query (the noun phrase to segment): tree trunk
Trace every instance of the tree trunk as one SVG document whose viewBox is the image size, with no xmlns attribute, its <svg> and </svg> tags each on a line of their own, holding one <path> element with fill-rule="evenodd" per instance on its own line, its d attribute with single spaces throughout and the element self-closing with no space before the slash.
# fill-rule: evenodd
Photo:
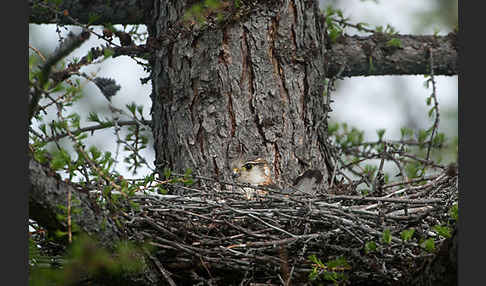
<svg viewBox="0 0 486 286">
<path fill-rule="evenodd" d="M 321 170 L 326 178 L 328 157 L 326 148 L 327 128 L 327 113 L 326 98 L 323 94 L 325 74 L 325 50 L 323 34 L 324 23 L 318 19 L 318 1 L 291 0 L 287 1 L 261 1 L 256 9 L 245 18 L 217 29 L 207 29 L 196 36 L 193 34 L 167 47 L 162 47 L 157 51 L 153 71 L 153 131 L 155 140 L 156 162 L 160 170 L 167 168 L 181 172 L 191 167 L 198 175 L 230 180 L 229 162 L 239 156 L 260 156 L 270 163 L 274 179 L 279 183 L 289 182 L 300 173 L 312 167 Z M 189 4 L 185 1 L 164 1 L 156 11 L 155 37 L 161 36 L 182 17 Z"/>
<path fill-rule="evenodd" d="M 198 175 L 230 181 L 230 160 L 242 155 L 263 157 L 269 162 L 275 181 L 284 186 L 299 174 L 310 168 L 319 169 L 327 180 L 332 168 L 327 144 L 327 99 L 324 95 L 324 79 L 342 69 L 344 76 L 370 75 L 368 64 L 370 58 L 381 67 L 374 70 L 375 74 L 411 74 L 427 72 L 428 62 L 423 59 L 427 51 L 425 43 L 440 47 L 436 74 L 455 74 L 457 70 L 456 35 L 445 37 L 406 37 L 402 48 L 383 53 L 377 47 L 382 47 L 388 40 L 381 37 L 354 38 L 344 37 L 327 51 L 324 38 L 325 26 L 319 14 L 318 1 L 292 0 L 269 1 L 255 1 L 257 6 L 230 23 L 199 29 L 193 25 L 191 34 L 168 45 L 164 42 L 155 52 L 154 60 L 151 64 L 153 73 L 152 114 L 157 166 L 160 172 L 165 168 L 182 173 L 188 168 L 195 170 Z M 96 0 L 88 5 L 84 1 L 68 0 L 60 4 L 61 10 L 83 23 L 88 22 L 91 14 L 99 11 L 100 5 L 113 13 L 102 13 L 99 23 L 146 23 L 152 39 L 164 39 L 173 27 L 178 27 L 185 11 L 193 4 L 193 0 L 154 1 L 153 19 L 149 19 L 150 9 L 145 9 L 152 1 L 130 1 L 131 4 Z M 64 229 L 65 225 L 55 219 L 59 204 L 65 205 L 68 191 L 78 198 L 74 189 L 56 179 L 40 165 L 31 160 L 29 178 L 31 185 L 29 206 L 30 216 L 50 230 Z M 100 227 L 104 217 L 91 210 L 93 206 L 85 194 L 79 194 L 79 207 L 83 209 L 83 214 L 72 218 L 86 232 L 98 235 L 104 245 L 111 246 L 121 238 L 114 222 L 108 225 L 108 232 Z M 449 258 L 443 255 L 428 267 L 427 276 L 440 278 L 444 270 L 454 275 L 456 270 L 449 262 L 455 262 L 456 232 Z M 54 20 L 71 24 L 69 18 L 39 10 L 41 1 L 30 1 L 32 10 L 30 21 L 44 23 Z M 158 270 L 149 269 L 144 281 L 157 281 L 166 272 L 160 265 Z M 328 60 L 331 64 L 329 70 L 324 70 Z M 453 282 L 456 276 L 444 276 Z M 395 64 L 404 61 L 413 65 Z"/>
</svg>

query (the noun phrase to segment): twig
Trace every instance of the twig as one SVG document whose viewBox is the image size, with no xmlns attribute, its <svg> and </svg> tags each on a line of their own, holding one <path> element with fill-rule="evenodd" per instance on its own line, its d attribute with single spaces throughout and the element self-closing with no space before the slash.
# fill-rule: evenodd
<svg viewBox="0 0 486 286">
<path fill-rule="evenodd" d="M 122 188 L 117 184 L 107 175 L 92 161 L 86 153 L 83 147 L 80 147 L 75 137 L 71 132 L 68 125 L 65 130 L 68 135 L 74 143 L 74 147 L 83 157 L 86 160 L 93 170 L 95 170 L 98 175 L 108 181 L 110 185 L 114 187 L 116 190 L 120 191 L 122 195 L 126 196 L 128 195 L 123 192 L 122 193 Z M 62 114 L 62 110 L 61 106 L 57 102 L 58 112 L 58 116 L 62 121 L 66 121 Z"/>
<path fill-rule="evenodd" d="M 33 50 L 45 63 L 46 61 L 46 59 L 38 49 L 33 47 L 29 44 L 29 48 Z"/>
<path fill-rule="evenodd" d="M 63 58 L 68 55 L 77 48 L 89 38 L 89 33 L 85 30 L 77 35 L 70 33 L 67 38 L 63 41 L 53 54 L 49 56 L 43 65 L 42 65 L 38 83 L 34 93 L 29 104 L 29 112 L 28 117 L 29 123 L 39 110 L 38 106 L 45 86 L 48 81 L 51 70 L 54 65 Z"/>
<path fill-rule="evenodd" d="M 419 182 L 426 181 L 434 179 L 438 177 L 438 175 L 428 175 L 430 176 L 425 176 L 423 177 L 406 180 L 397 182 L 390 183 L 383 186 L 383 189 L 385 189 L 393 187 L 402 185 L 406 185 Z"/>
<path fill-rule="evenodd" d="M 424 199 L 420 200 L 408 199 L 393 198 L 381 197 L 363 197 L 357 196 L 335 195 L 326 195 L 325 197 L 329 199 L 334 199 L 355 200 L 371 201 L 390 202 L 400 203 L 417 204 L 425 204 L 440 203 L 444 201 L 441 199 Z"/>
<path fill-rule="evenodd" d="M 436 87 L 434 75 L 434 63 L 433 50 L 431 47 L 427 50 L 429 51 L 430 69 L 430 80 L 432 84 L 432 88 L 433 90 L 431 96 L 434 102 L 434 107 L 433 107 L 436 115 L 435 118 L 432 128 L 432 132 L 430 142 L 428 145 L 425 161 L 429 161 L 431 148 L 435 133 L 438 128 L 440 117 L 438 102 L 436 94 Z M 425 167 L 424 165 L 424 169 L 425 171 Z"/>
<path fill-rule="evenodd" d="M 151 260 L 156 266 L 160 272 L 171 286 L 175 286 L 177 285 L 171 277 L 170 277 L 172 274 L 164 268 L 160 261 L 153 256 L 146 250 L 145 249 L 145 253 Z"/>
<path fill-rule="evenodd" d="M 84 132 L 94 132 L 94 131 L 103 129 L 115 126 L 115 122 L 105 122 L 100 124 L 86 127 L 77 129 L 78 130 L 71 131 L 72 134 L 76 136 Z M 124 121 L 118 121 L 117 124 L 119 126 L 126 126 L 137 125 L 141 124 L 137 121 L 133 120 L 126 120 Z M 50 137 L 45 140 L 46 142 L 57 141 L 70 135 L 67 133 L 63 133 L 63 134 L 59 134 L 55 136 Z M 152 121 L 146 120 L 142 120 L 143 124 L 147 126 L 150 126 L 151 122 Z"/>
<path fill-rule="evenodd" d="M 68 243 L 71 244 L 72 242 L 72 235 L 71 216 L 71 188 L 68 188 L 67 201 L 67 215 L 68 233 Z"/>
</svg>

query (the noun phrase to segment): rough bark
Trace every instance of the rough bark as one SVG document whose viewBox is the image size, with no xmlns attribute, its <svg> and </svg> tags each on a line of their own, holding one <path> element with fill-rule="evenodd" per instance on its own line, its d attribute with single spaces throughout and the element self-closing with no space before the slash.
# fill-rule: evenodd
<svg viewBox="0 0 486 286">
<path fill-rule="evenodd" d="M 64 24 L 69 25 L 73 25 L 73 19 L 84 24 L 90 23 L 95 25 L 111 23 L 112 24 L 143 24 L 148 23 L 151 19 L 149 15 L 151 10 L 152 0 L 107 1 L 103 0 L 63 0 L 54 8 L 60 13 L 56 13 L 51 9 L 47 9 L 47 2 L 36 0 L 29 0 L 30 15 L 29 16 L 29 23 L 43 24 L 52 23 Z"/>
<path fill-rule="evenodd" d="M 390 35 L 380 34 L 376 34 L 368 37 L 350 36 L 344 36 L 339 38 L 336 43 L 332 44 L 329 53 L 329 64 L 328 77 L 335 76 L 342 68 L 341 76 L 347 77 L 358 76 L 383 75 L 405 75 L 430 74 L 429 55 L 429 49 L 431 49 L 434 57 L 434 75 L 457 75 L 458 71 L 458 56 L 455 32 L 445 36 Z M 400 40 L 401 47 L 393 47 L 387 46 L 387 42 L 392 38 Z"/>
<path fill-rule="evenodd" d="M 294 0 L 285 5 L 285 1 L 263 1 L 255 12 L 245 19 L 222 28 L 203 32 L 198 37 L 190 36 L 157 51 L 153 72 L 153 127 L 157 163 L 160 169 L 165 167 L 182 172 L 187 168 L 197 170 L 199 175 L 230 180 L 230 161 L 240 155 L 264 157 L 271 165 L 273 175 L 277 182 L 289 182 L 300 173 L 311 167 L 326 171 L 328 157 L 326 153 L 327 117 L 326 99 L 323 95 L 325 73 L 324 69 L 325 51 L 322 35 L 323 24 L 318 20 L 318 2 Z M 158 36 L 181 17 L 186 7 L 184 1 L 167 1 L 160 4 L 154 33 Z"/>
<path fill-rule="evenodd" d="M 328 54 L 327 60 L 329 69 L 326 76 L 331 77 L 336 76 L 339 71 L 343 69 L 340 75 L 345 77 L 377 75 L 408 75 L 425 74 L 430 73 L 427 58 L 427 48 L 433 47 L 435 55 L 435 75 L 458 75 L 457 35 L 453 32 L 446 36 L 440 36 L 388 35 L 380 34 L 363 37 L 345 35 L 339 38 L 337 42 L 327 46 Z M 101 24 L 144 24 L 151 25 L 153 20 L 152 9 L 152 1 L 148 0 L 120 1 L 109 1 L 93 0 L 89 1 L 71 0 L 63 1 L 56 9 L 60 13 L 55 13 L 51 10 L 45 8 L 47 4 L 39 4 L 40 0 L 29 0 L 29 6 L 30 10 L 29 23 L 47 23 L 74 24 L 73 19 L 80 23 Z M 115 55 L 131 55 L 147 52 L 139 47 L 135 48 L 117 47 Z M 393 37 L 400 40 L 401 48 L 386 47 L 386 42 Z M 67 11 L 68 17 L 64 16 L 64 10 Z"/>
<path fill-rule="evenodd" d="M 437 54 L 435 74 L 457 74 L 457 51 L 454 34 L 447 37 L 426 37 L 398 36 L 402 42 L 402 48 L 385 47 L 386 39 L 375 35 L 368 38 L 342 37 L 334 44 L 326 47 L 323 24 L 319 19 L 317 1 L 291 0 L 287 1 L 259 1 L 259 9 L 244 19 L 221 28 L 210 29 L 162 46 L 156 51 L 153 66 L 153 108 L 152 113 L 157 165 L 160 171 L 165 167 L 182 172 L 189 167 L 201 175 L 229 180 L 229 161 L 242 153 L 262 156 L 270 162 L 274 176 L 279 182 L 291 182 L 296 175 L 312 167 L 326 171 L 328 155 L 326 148 L 327 112 L 326 99 L 323 95 L 325 78 L 337 74 L 344 63 L 342 76 L 427 73 L 426 49 L 432 47 Z M 147 27 L 154 38 L 161 36 L 181 18 L 190 1 L 152 1 L 145 0 L 133 1 L 91 1 L 63 0 L 59 11 L 67 10 L 69 15 L 81 23 L 88 23 L 92 13 L 102 16 L 93 23 L 131 24 L 157 22 Z M 66 225 L 55 216 L 60 213 L 59 205 L 66 205 L 67 193 L 71 187 L 57 178 L 48 169 L 30 159 L 29 178 L 31 185 L 29 199 L 29 216 L 49 230 L 65 230 Z M 97 235 L 106 246 L 112 246 L 120 237 L 114 224 L 102 214 L 96 212 L 86 195 L 71 189 L 72 196 L 80 202 L 74 206 L 82 209 L 80 216 L 73 215 L 74 222 L 89 233 Z M 29 23 L 50 23 L 57 18 L 56 23 L 73 24 L 71 20 L 47 11 L 30 1 L 31 13 Z M 444 273 L 443 269 L 453 272 L 455 268 L 431 266 L 430 270 Z M 438 258 L 434 265 L 448 265 L 449 261 Z M 453 248 L 458 244 L 454 235 Z M 370 69 L 370 56 L 374 67 Z"/>
</svg>

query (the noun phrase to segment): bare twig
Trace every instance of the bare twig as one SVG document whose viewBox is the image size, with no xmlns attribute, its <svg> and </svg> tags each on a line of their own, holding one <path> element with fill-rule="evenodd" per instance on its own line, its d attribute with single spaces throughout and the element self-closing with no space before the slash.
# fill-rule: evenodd
<svg viewBox="0 0 486 286">
<path fill-rule="evenodd" d="M 429 48 L 430 73 L 430 80 L 432 84 L 432 94 L 430 95 L 433 100 L 434 104 L 433 108 L 436 116 L 432 127 L 431 126 L 432 132 L 430 138 L 430 142 L 429 142 L 425 159 L 425 161 L 429 161 L 431 149 L 434 137 L 435 134 L 438 129 L 439 122 L 440 120 L 440 116 L 438 102 L 436 94 L 436 85 L 434 75 L 434 58 L 433 49 Z M 425 165 L 424 168 L 425 170 Z"/>
</svg>

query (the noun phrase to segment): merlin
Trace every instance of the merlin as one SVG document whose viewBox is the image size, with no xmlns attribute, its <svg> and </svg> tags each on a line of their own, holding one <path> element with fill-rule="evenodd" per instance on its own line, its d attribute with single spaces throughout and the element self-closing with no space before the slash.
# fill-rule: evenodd
<svg viewBox="0 0 486 286">
<path fill-rule="evenodd" d="M 238 183 L 249 184 L 256 187 L 276 187 L 276 185 L 272 179 L 271 171 L 268 162 L 262 158 L 258 158 L 251 160 L 245 160 L 240 158 L 236 160 L 231 164 L 233 177 Z M 297 192 L 314 195 L 317 191 L 320 183 L 322 182 L 323 176 L 319 170 L 315 169 L 311 169 L 306 171 L 292 181 L 292 187 L 290 192 Z M 252 199 L 255 194 L 261 195 L 265 195 L 267 191 L 250 188 L 243 188 L 247 199 Z"/>
</svg>

